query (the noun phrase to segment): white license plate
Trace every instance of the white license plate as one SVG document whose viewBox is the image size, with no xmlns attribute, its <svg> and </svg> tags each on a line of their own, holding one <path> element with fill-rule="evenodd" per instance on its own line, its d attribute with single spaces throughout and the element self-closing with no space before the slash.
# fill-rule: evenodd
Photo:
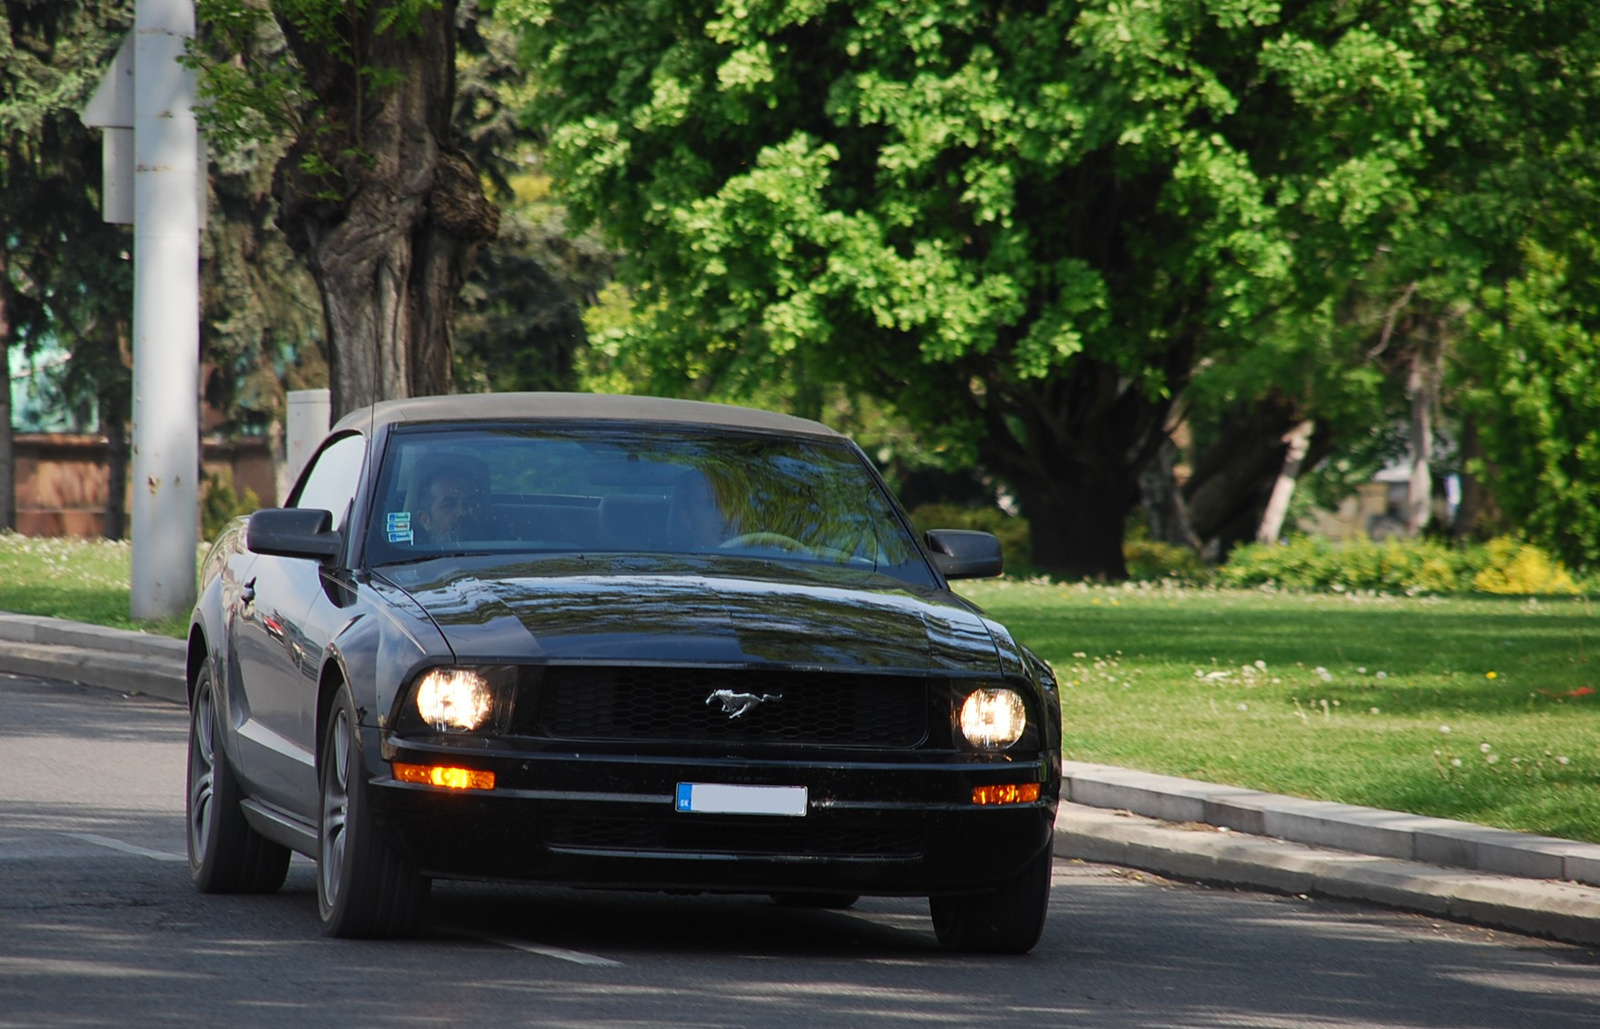
<svg viewBox="0 0 1600 1029">
<path fill-rule="evenodd" d="M 807 801 L 807 788 L 791 786 L 763 786 L 697 783 L 678 783 L 675 805 L 677 811 L 691 813 L 744 814 L 790 816 L 805 816 Z"/>
</svg>

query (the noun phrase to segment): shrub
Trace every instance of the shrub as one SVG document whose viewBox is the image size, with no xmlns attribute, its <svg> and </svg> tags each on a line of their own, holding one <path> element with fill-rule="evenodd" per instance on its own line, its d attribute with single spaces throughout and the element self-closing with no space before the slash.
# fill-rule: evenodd
<svg viewBox="0 0 1600 1029">
<path fill-rule="evenodd" d="M 225 469 L 217 473 L 203 475 L 204 494 L 201 499 L 201 525 L 203 539 L 209 541 L 215 539 L 234 517 L 255 511 L 261 506 L 258 495 L 247 486 L 241 495 L 235 488 L 230 473 Z"/>
<path fill-rule="evenodd" d="M 1216 575 L 1220 584 L 1244 587 L 1267 585 L 1320 590 L 1366 590 L 1389 593 L 1446 594 L 1476 591 L 1503 594 L 1572 594 L 1580 591 L 1568 570 L 1536 546 L 1502 536 L 1486 544 L 1457 547 L 1432 539 L 1371 541 L 1363 538 L 1340 543 L 1300 536 L 1284 545 L 1250 544 L 1236 548 Z"/>
<path fill-rule="evenodd" d="M 1562 564 L 1537 546 L 1501 536 L 1488 542 L 1482 549 L 1487 562 L 1472 578 L 1473 589 L 1486 593 L 1523 595 L 1538 594 L 1577 594 L 1579 590 L 1571 575 Z"/>
<path fill-rule="evenodd" d="M 1211 572 L 1196 551 L 1188 547 L 1150 540 L 1142 535 L 1129 536 L 1124 545 L 1124 556 L 1130 579 L 1144 581 L 1168 579 L 1190 584 L 1200 584 L 1210 580 Z"/>
</svg>

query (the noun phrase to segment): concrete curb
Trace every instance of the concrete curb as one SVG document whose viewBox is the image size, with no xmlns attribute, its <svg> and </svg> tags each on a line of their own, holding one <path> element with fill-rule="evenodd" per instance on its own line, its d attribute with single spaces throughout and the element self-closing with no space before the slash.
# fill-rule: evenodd
<svg viewBox="0 0 1600 1029">
<path fill-rule="evenodd" d="M 1063 799 L 1089 806 L 1119 809 L 1175 823 L 1201 822 L 1239 832 L 1373 855 L 1535 879 L 1566 880 L 1600 887 L 1600 845 L 1514 832 L 1451 820 L 1285 796 L 1096 764 L 1063 762 Z"/>
<path fill-rule="evenodd" d="M 187 648 L 183 641 L 147 633 L 96 626 L 38 616 L 0 614 L 0 671 L 81 683 L 126 693 L 146 695 L 187 705 L 187 692 L 184 676 Z"/>
<path fill-rule="evenodd" d="M 1427 817 L 1303 799 L 1101 765 L 1065 761 L 1062 799 L 1055 830 L 1057 855 L 1126 866 L 1174 877 L 1298 895 L 1318 895 L 1367 902 L 1584 945 L 1600 944 L 1600 846 Z M 186 704 L 184 641 L 48 618 L 0 613 L 0 671 L 69 681 Z"/>
</svg>

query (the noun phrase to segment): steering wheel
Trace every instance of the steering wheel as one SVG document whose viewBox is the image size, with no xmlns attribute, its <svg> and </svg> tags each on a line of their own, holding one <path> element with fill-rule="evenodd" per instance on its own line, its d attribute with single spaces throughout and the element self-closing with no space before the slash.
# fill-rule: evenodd
<svg viewBox="0 0 1600 1029">
<path fill-rule="evenodd" d="M 741 534 L 730 538 L 719 545 L 721 549 L 769 549 L 787 552 L 808 554 L 812 552 L 810 548 L 791 537 L 780 533 L 763 531 Z"/>
</svg>

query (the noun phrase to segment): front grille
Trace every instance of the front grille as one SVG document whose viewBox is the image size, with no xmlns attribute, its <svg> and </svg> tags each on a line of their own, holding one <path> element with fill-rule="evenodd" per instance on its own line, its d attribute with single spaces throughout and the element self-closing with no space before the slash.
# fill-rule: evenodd
<svg viewBox="0 0 1600 1029">
<path fill-rule="evenodd" d="M 668 819 L 565 818 L 552 821 L 546 828 L 546 842 L 552 849 L 677 854 L 797 855 L 892 859 L 912 859 L 922 856 L 924 835 L 920 829 L 831 826 L 813 820 L 742 822 L 708 816 L 684 815 Z"/>
<path fill-rule="evenodd" d="M 532 729 L 542 735 L 565 739 L 735 743 L 908 748 L 917 746 L 928 734 L 929 680 L 904 676 L 664 668 L 556 666 L 545 669 Z M 719 700 L 709 699 L 718 690 L 770 698 L 731 718 Z"/>
</svg>

